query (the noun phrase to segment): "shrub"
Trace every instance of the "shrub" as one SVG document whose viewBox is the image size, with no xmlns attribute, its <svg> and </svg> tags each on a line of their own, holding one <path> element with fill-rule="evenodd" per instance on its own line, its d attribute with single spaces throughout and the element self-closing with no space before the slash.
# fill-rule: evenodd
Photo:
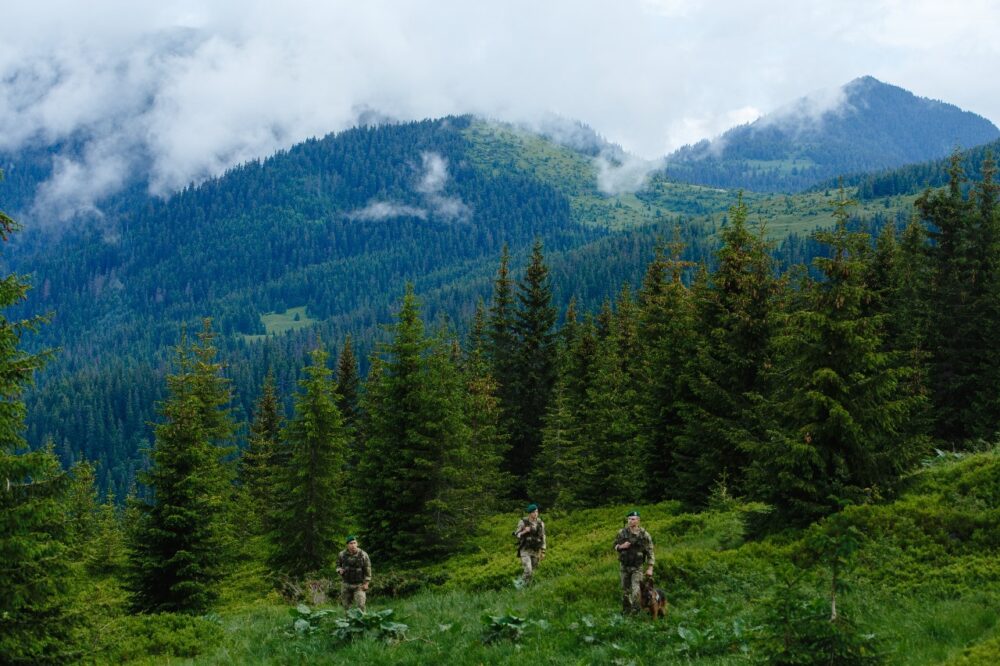
<svg viewBox="0 0 1000 666">
<path fill-rule="evenodd" d="M 399 598 L 411 595 L 420 591 L 445 584 L 448 580 L 448 576 L 444 572 L 424 569 L 390 569 L 383 572 L 379 572 L 373 577 L 370 587 L 370 594 L 379 598 Z"/>
<path fill-rule="evenodd" d="M 764 603 L 761 627 L 755 638 L 756 647 L 755 654 L 765 662 L 774 666 L 836 664 L 840 666 L 879 664 L 884 662 L 884 656 L 878 647 L 875 634 L 865 632 L 842 614 L 831 620 L 829 601 L 811 591 L 800 576 L 793 576 L 777 582 L 773 595 Z"/>
<path fill-rule="evenodd" d="M 350 642 L 356 639 L 370 636 L 387 643 L 392 643 L 405 639 L 405 635 L 409 628 L 406 624 L 395 622 L 389 619 L 395 612 L 391 609 L 367 613 L 356 608 L 352 608 L 347 612 L 346 617 L 338 618 L 335 622 L 332 634 L 335 640 L 342 643 Z"/>
<path fill-rule="evenodd" d="M 482 616 L 484 627 L 482 640 L 486 645 L 502 641 L 519 642 L 532 627 L 547 628 L 547 623 L 543 620 L 531 620 L 515 615 L 509 611 L 505 614 L 498 616 L 486 614 Z"/>
<path fill-rule="evenodd" d="M 197 617 L 183 614 L 162 613 L 158 614 L 125 616 L 121 618 L 116 631 L 110 630 L 106 637 L 112 653 L 108 655 L 108 662 L 112 663 L 150 656 L 192 658 L 212 649 L 221 642 L 223 631 L 216 616 Z"/>
</svg>

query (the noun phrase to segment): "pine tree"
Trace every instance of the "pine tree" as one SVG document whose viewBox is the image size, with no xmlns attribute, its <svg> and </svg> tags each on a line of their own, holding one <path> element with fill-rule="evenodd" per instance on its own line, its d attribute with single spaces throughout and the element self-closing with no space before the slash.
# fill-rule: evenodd
<svg viewBox="0 0 1000 666">
<path fill-rule="evenodd" d="M 509 494 L 510 479 L 503 467 L 508 445 L 507 435 L 502 426 L 502 415 L 498 395 L 498 386 L 491 374 L 486 354 L 485 335 L 486 325 L 484 304 L 480 301 L 477 306 L 473 323 L 469 335 L 468 351 L 464 358 L 462 370 L 465 382 L 466 408 L 466 422 L 469 426 L 471 466 L 476 471 L 469 484 L 475 495 L 471 512 L 477 519 L 497 508 L 498 499 Z"/>
<path fill-rule="evenodd" d="M 355 356 L 351 336 L 347 335 L 337 361 L 336 384 L 336 390 L 339 398 L 338 405 L 348 432 L 356 431 L 359 419 L 359 392 L 360 382 L 358 370 L 358 362 Z"/>
<path fill-rule="evenodd" d="M 92 537 L 84 552 L 84 563 L 87 571 L 93 575 L 119 575 L 124 572 L 127 561 L 127 547 L 123 520 L 113 494 L 109 491 L 103 503 L 98 506 Z"/>
<path fill-rule="evenodd" d="M 250 514 L 245 521 L 252 533 L 260 534 L 268 525 L 268 514 L 276 503 L 275 483 L 281 462 L 279 454 L 284 453 L 280 441 L 283 418 L 273 370 L 268 370 L 250 429 L 248 444 L 240 459 L 240 484 L 245 500 L 243 504 Z"/>
<path fill-rule="evenodd" d="M 775 341 L 779 356 L 776 375 L 780 379 L 770 405 L 767 437 L 747 445 L 752 458 L 747 481 L 752 496 L 774 504 L 785 518 L 795 521 L 810 521 L 838 509 L 842 504 L 862 502 L 893 485 L 923 451 L 923 440 L 908 430 L 911 418 L 920 408 L 923 398 L 908 391 L 908 379 L 913 370 L 903 365 L 901 355 L 883 350 L 884 315 L 865 312 L 872 295 L 865 282 L 869 235 L 847 231 L 849 201 L 842 193 L 835 207 L 836 228 L 815 233 L 816 240 L 830 247 L 830 255 L 813 261 L 823 280 L 806 284 L 802 309 L 792 312 Z"/>
<path fill-rule="evenodd" d="M 300 390 L 295 399 L 295 412 L 282 433 L 287 449 L 287 458 L 278 474 L 275 512 L 272 518 L 270 567 L 297 578 L 321 571 L 331 563 L 336 554 L 347 524 L 345 495 L 345 465 L 348 445 L 347 434 L 337 403 L 338 397 L 327 362 L 328 354 L 320 347 L 311 352 L 311 364 L 305 368 L 306 378 L 299 382 Z"/>
<path fill-rule="evenodd" d="M 492 376 L 497 384 L 497 394 L 502 415 L 502 428 L 510 434 L 516 416 L 514 410 L 517 392 L 516 339 L 514 324 L 515 309 L 514 302 L 514 286 L 509 270 L 509 250 L 505 243 L 501 254 L 500 265 L 494 283 L 493 297 L 490 305 L 486 331 L 488 344 L 485 348 Z M 517 464 L 508 450 L 505 468 L 512 478 Z"/>
<path fill-rule="evenodd" d="M 511 470 L 514 474 L 514 493 L 524 495 L 541 442 L 543 424 L 556 378 L 556 339 L 555 332 L 556 310 L 552 302 L 552 291 L 547 267 L 545 263 L 540 240 L 535 240 L 530 262 L 517 288 L 517 307 L 514 320 L 514 330 L 517 336 L 515 354 L 515 373 L 514 384 L 516 391 L 509 412 Z"/>
<path fill-rule="evenodd" d="M 43 319 L 11 320 L 0 314 L 0 480 L 0 544 L 0 663 L 15 664 L 53 663 L 66 660 L 73 656 L 73 648 L 69 641 L 72 624 L 67 613 L 67 605 L 70 598 L 70 573 L 64 538 L 64 500 L 69 481 L 51 450 L 20 452 L 25 446 L 23 435 L 26 408 L 21 396 L 34 371 L 40 368 L 48 354 L 29 354 L 20 347 L 23 334 L 36 330 Z M 0 280 L 0 308 L 7 308 L 25 300 L 28 288 L 19 275 L 10 274 Z M 12 219 L 0 211 L 0 240 L 6 242 L 19 227 Z"/>
<path fill-rule="evenodd" d="M 128 584 L 134 609 L 143 612 L 177 612 L 200 613 L 210 608 L 218 597 L 219 587 L 230 550 L 229 532 L 230 473 L 224 459 L 231 451 L 230 440 L 235 429 L 226 406 L 230 399 L 228 386 L 216 361 L 210 326 L 207 320 L 197 343 L 191 344 L 184 338 L 176 349 L 174 374 L 167 377 L 168 397 L 159 407 L 161 422 L 155 426 L 155 445 L 150 454 L 152 466 L 141 478 L 151 492 L 152 502 L 135 506 L 137 523 L 131 530 Z"/>
<path fill-rule="evenodd" d="M 356 469 L 363 449 L 360 427 L 361 423 L 360 404 L 360 382 L 357 357 L 355 355 L 351 336 L 347 335 L 337 361 L 336 382 L 336 391 L 338 398 L 338 408 L 341 413 L 348 438 L 349 448 L 347 465 L 349 469 Z"/>
<path fill-rule="evenodd" d="M 686 365 L 694 353 L 696 343 L 695 308 L 690 290 L 682 281 L 683 273 L 693 264 L 680 258 L 683 245 L 676 239 L 670 246 L 670 259 L 666 258 L 660 248 L 649 266 L 639 295 L 640 309 L 639 329 L 644 349 L 642 360 L 645 382 L 639 399 L 649 474 L 654 481 L 649 490 L 649 498 L 658 499 L 673 496 L 678 463 L 675 442 L 684 425 L 680 407 L 690 394 L 684 381 Z"/>
<path fill-rule="evenodd" d="M 580 432 L 586 452 L 583 474 L 584 486 L 577 498 L 586 505 L 596 506 L 601 504 L 635 502 L 641 500 L 647 491 L 646 476 L 635 472 L 649 467 L 642 430 L 639 395 L 643 375 L 638 328 L 638 312 L 627 283 L 616 301 L 617 308 L 611 317 L 609 335 L 597 344 L 593 377 L 588 390 L 588 409 L 586 434 Z"/>
<path fill-rule="evenodd" d="M 935 418 L 935 435 L 953 444 L 959 444 L 973 438 L 989 434 L 983 428 L 984 422 L 976 407 L 979 401 L 978 370 L 986 352 L 982 337 L 988 329 L 986 322 L 977 321 L 977 246 L 982 240 L 977 234 L 974 205 L 963 194 L 964 177 L 959 156 L 955 152 L 951 161 L 949 186 L 944 190 L 926 193 L 917 199 L 915 206 L 928 227 L 928 233 L 933 242 L 928 250 L 932 269 L 931 289 L 929 295 L 928 348 L 931 352 L 929 375 Z"/>
<path fill-rule="evenodd" d="M 97 507 L 94 465 L 85 460 L 80 460 L 71 467 L 70 474 L 71 479 L 66 499 L 66 515 L 67 543 L 70 553 L 74 559 L 79 560 L 94 535 Z"/>
<path fill-rule="evenodd" d="M 743 474 L 748 462 L 743 443 L 760 435 L 753 432 L 753 396 L 768 393 L 761 378 L 769 362 L 771 339 L 775 331 L 777 300 L 781 292 L 763 225 L 754 234 L 747 226 L 747 207 L 741 195 L 736 205 L 729 210 L 729 224 L 720 231 L 721 246 L 717 253 L 718 269 L 694 289 L 698 334 L 695 352 L 685 370 L 684 377 L 691 397 L 682 404 L 683 427 L 677 439 L 675 459 L 682 462 L 675 471 L 675 495 L 694 504 L 703 503 L 720 479 L 725 479 L 729 491 L 741 494 Z"/>
<path fill-rule="evenodd" d="M 451 348 L 427 338 L 412 287 L 408 284 L 390 342 L 379 346 L 373 359 L 373 368 L 364 395 L 366 446 L 357 477 L 360 503 L 364 517 L 362 532 L 368 551 L 396 561 L 422 560 L 441 552 L 463 536 L 461 530 L 453 529 L 449 512 L 453 510 L 460 516 L 464 507 L 450 506 L 449 498 L 463 493 L 462 481 L 470 472 L 464 465 L 469 459 L 469 429 L 464 420 L 466 404 L 465 389 L 453 361 Z"/>
</svg>

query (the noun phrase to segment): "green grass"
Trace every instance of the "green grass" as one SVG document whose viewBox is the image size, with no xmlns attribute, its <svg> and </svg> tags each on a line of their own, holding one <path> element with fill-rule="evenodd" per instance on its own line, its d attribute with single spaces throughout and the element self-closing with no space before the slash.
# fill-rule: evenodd
<svg viewBox="0 0 1000 666">
<path fill-rule="evenodd" d="M 767 636 L 775 635 L 776 600 L 789 571 L 796 571 L 795 593 L 828 613 L 829 571 L 821 565 L 796 569 L 809 533 L 794 531 L 754 539 L 746 526 L 767 523 L 766 507 L 732 502 L 715 510 L 685 514 L 676 502 L 638 507 L 657 545 L 656 581 L 668 592 L 669 618 L 655 625 L 647 617 L 621 619 L 617 563 L 610 544 L 629 506 L 544 513 L 550 549 L 531 588 L 519 591 L 514 584 L 519 572 L 510 533 L 518 516 L 515 511 L 486 520 L 468 550 L 417 572 L 397 572 L 393 575 L 438 582 L 408 597 L 392 598 L 377 587 L 369 597 L 370 610 L 395 609 L 394 620 L 409 624 L 408 640 L 390 646 L 368 639 L 342 645 L 323 626 L 310 636 L 292 636 L 289 607 L 263 584 L 263 568 L 247 561 L 229 583 L 218 617 L 143 619 L 115 616 L 97 662 L 227 664 L 231 663 L 498 664 L 737 664 L 763 663 Z M 1000 664 L 1000 452 L 935 460 L 908 480 L 906 492 L 893 502 L 848 508 L 841 517 L 864 533 L 862 544 L 839 587 L 838 607 L 877 648 L 888 664 Z M 483 644 L 483 616 L 509 613 L 546 624 L 532 626 L 520 643 Z M 375 561 L 376 584 L 390 575 Z"/>
<path fill-rule="evenodd" d="M 247 341 L 256 341 L 274 335 L 278 335 L 310 326 L 318 321 L 309 317 L 306 306 L 292 307 L 281 313 L 267 313 L 260 316 L 266 331 L 264 335 L 243 335 Z"/>
</svg>

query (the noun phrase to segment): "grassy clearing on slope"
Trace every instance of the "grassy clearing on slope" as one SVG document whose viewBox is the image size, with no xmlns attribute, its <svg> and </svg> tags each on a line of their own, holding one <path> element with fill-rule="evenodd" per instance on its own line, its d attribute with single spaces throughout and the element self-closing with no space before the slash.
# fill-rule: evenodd
<svg viewBox="0 0 1000 666">
<path fill-rule="evenodd" d="M 243 337 L 249 341 L 256 341 L 272 335 L 279 335 L 289 331 L 302 329 L 319 321 L 309 317 L 307 313 L 307 306 L 288 308 L 284 313 L 268 313 L 261 315 L 261 321 L 265 327 L 266 333 L 262 335 L 244 335 Z"/>
<path fill-rule="evenodd" d="M 510 533 L 518 517 L 515 512 L 487 520 L 469 550 L 411 575 L 412 580 L 443 581 L 405 598 L 371 595 L 370 610 L 395 609 L 394 620 L 409 624 L 408 640 L 390 646 L 368 638 L 342 646 L 324 628 L 309 636 L 292 637 L 288 607 L 246 580 L 262 577 L 260 569 L 244 566 L 239 589 L 234 585 L 218 618 L 122 620 L 114 626 L 114 640 L 128 647 L 103 653 L 138 663 L 188 663 L 543 664 L 731 664 L 766 663 L 784 636 L 829 627 L 830 569 L 808 558 L 812 536 L 824 526 L 750 539 L 745 525 L 767 521 L 761 506 L 732 503 L 711 511 L 684 514 L 675 502 L 638 507 L 657 547 L 656 581 L 667 591 L 671 606 L 667 620 L 655 624 L 645 617 L 621 619 L 617 564 L 610 544 L 629 506 L 543 514 L 551 542 L 533 587 L 520 591 L 512 584 L 519 571 Z M 838 610 L 851 624 L 840 623 L 848 638 L 873 647 L 869 663 L 970 665 L 1000 662 L 1000 453 L 987 453 L 959 458 L 944 457 L 911 477 L 906 492 L 894 502 L 848 508 L 837 520 L 858 530 L 862 540 L 838 583 Z M 521 642 L 483 643 L 483 616 L 507 613 L 546 624 L 532 624 Z M 375 561 L 376 580 L 387 572 Z"/>
</svg>

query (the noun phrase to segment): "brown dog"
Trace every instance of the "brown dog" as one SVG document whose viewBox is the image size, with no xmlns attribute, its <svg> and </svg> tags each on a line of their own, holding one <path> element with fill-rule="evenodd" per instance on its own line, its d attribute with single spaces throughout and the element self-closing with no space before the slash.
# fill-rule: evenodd
<svg viewBox="0 0 1000 666">
<path fill-rule="evenodd" d="M 657 587 L 651 578 L 643 577 L 640 587 L 640 601 L 642 609 L 649 611 L 654 620 L 659 619 L 661 617 L 666 617 L 668 605 L 666 596 L 663 590 Z"/>
</svg>

